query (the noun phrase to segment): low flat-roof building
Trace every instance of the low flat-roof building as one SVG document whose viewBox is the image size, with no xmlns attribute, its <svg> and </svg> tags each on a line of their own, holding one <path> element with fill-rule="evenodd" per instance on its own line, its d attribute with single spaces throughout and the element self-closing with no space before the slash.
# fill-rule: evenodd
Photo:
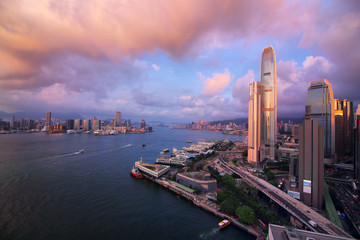
<svg viewBox="0 0 360 240">
<path fill-rule="evenodd" d="M 199 171 L 201 172 L 188 172 L 178 173 L 176 176 L 176 181 L 181 184 L 185 186 L 190 188 L 194 188 L 195 187 L 199 189 L 203 192 L 209 192 L 216 191 L 217 186 L 217 182 L 216 179 L 214 179 L 210 178 L 210 173 L 208 173 L 204 171 Z"/>
<path fill-rule="evenodd" d="M 161 165 L 157 164 L 146 163 L 141 161 L 136 161 L 135 163 L 135 167 L 136 167 L 141 171 L 153 177 L 158 178 L 160 177 L 170 170 L 170 166 Z"/>
<path fill-rule="evenodd" d="M 185 166 L 187 162 L 188 157 L 185 155 L 177 155 L 173 157 L 172 157 L 165 155 L 159 155 L 156 160 L 156 163 L 161 164 L 176 165 Z"/>
<path fill-rule="evenodd" d="M 271 240 L 304 240 L 302 239 L 311 240 L 348 240 L 352 238 L 347 238 L 325 234 L 318 233 L 304 230 L 295 229 L 291 227 L 286 227 L 277 225 L 269 224 L 269 228 L 268 239 Z"/>
</svg>

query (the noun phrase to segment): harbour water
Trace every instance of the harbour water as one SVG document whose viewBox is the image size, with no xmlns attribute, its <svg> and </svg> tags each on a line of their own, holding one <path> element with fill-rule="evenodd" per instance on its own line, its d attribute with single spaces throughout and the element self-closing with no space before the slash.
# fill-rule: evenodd
<svg viewBox="0 0 360 240">
<path fill-rule="evenodd" d="M 219 231 L 216 226 L 220 219 L 198 208 L 188 201 L 180 198 L 176 195 L 145 179 L 136 179 L 130 176 L 130 170 L 136 160 L 142 157 L 144 161 L 153 163 L 162 149 L 180 148 L 192 144 L 185 141 L 195 142 L 212 139 L 227 139 L 231 140 L 242 139 L 242 136 L 229 136 L 207 131 L 174 130 L 158 127 L 150 134 L 134 134 L 110 136 L 96 136 L 89 134 L 55 134 L 51 135 L 43 133 L 0 135 L 0 239 L 194 239 L 255 239 L 253 236 L 231 225 L 225 229 Z M 82 154 L 77 153 L 81 149 L 86 151 Z"/>
</svg>

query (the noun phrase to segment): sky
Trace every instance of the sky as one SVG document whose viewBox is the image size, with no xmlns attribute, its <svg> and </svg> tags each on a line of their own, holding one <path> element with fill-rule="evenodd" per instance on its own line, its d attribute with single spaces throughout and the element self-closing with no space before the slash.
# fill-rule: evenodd
<svg viewBox="0 0 360 240">
<path fill-rule="evenodd" d="M 204 0 L 118 0 L 95 0 L 91 1 L 53 0 L 0 0 L 0 110 L 7 112 L 44 112 L 44 117 L 46 111 L 79 114 L 86 118 L 113 118 L 115 111 L 120 111 L 125 118 L 179 122 L 221 120 L 225 119 L 246 118 L 248 114 L 249 84 L 254 81 L 259 81 L 261 52 L 264 47 L 271 45 L 275 48 L 277 65 L 278 117 L 302 117 L 304 113 L 307 87 L 310 82 L 326 78 L 332 84 L 335 98 L 353 100 L 355 111 L 360 101 L 360 0 L 333 1 L 261 0 L 256 1 Z"/>
</svg>

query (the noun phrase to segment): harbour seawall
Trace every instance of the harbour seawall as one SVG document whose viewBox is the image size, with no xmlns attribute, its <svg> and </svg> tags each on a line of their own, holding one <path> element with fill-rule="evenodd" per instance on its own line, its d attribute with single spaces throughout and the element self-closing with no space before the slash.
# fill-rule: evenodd
<svg viewBox="0 0 360 240">
<path fill-rule="evenodd" d="M 209 212 L 221 218 L 226 218 L 230 220 L 233 225 L 243 230 L 256 237 L 259 237 L 259 232 L 252 227 L 253 226 L 246 225 L 241 223 L 231 216 L 222 212 L 219 211 L 219 210 L 212 206 L 207 204 L 197 195 L 192 194 L 176 186 L 169 181 L 165 180 L 157 179 L 151 178 L 153 177 L 146 175 L 148 174 L 143 174 L 145 178 L 160 185 L 161 186 L 177 194 L 190 201 L 195 205 L 203 209 L 204 210 Z"/>
</svg>

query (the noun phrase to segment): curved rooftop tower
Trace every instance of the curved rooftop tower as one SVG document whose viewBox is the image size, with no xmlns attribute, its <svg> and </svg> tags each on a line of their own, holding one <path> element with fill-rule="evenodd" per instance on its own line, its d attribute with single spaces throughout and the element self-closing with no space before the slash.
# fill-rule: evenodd
<svg viewBox="0 0 360 240">
<path fill-rule="evenodd" d="M 331 83 L 328 80 L 324 79 L 319 81 L 312 81 L 308 86 L 307 96 L 306 101 L 306 110 L 305 114 L 306 118 L 310 118 L 313 120 L 318 120 L 320 126 L 324 126 L 324 158 L 332 158 L 335 154 L 335 131 L 334 98 L 333 91 Z"/>
<path fill-rule="evenodd" d="M 277 80 L 276 61 L 276 57 L 275 52 L 272 46 L 269 46 L 264 48 L 262 52 L 261 63 L 261 73 L 260 80 L 264 86 L 264 90 L 262 99 L 261 114 L 261 142 L 263 146 L 263 150 L 262 159 L 275 159 L 275 149 L 277 129 Z"/>
</svg>

